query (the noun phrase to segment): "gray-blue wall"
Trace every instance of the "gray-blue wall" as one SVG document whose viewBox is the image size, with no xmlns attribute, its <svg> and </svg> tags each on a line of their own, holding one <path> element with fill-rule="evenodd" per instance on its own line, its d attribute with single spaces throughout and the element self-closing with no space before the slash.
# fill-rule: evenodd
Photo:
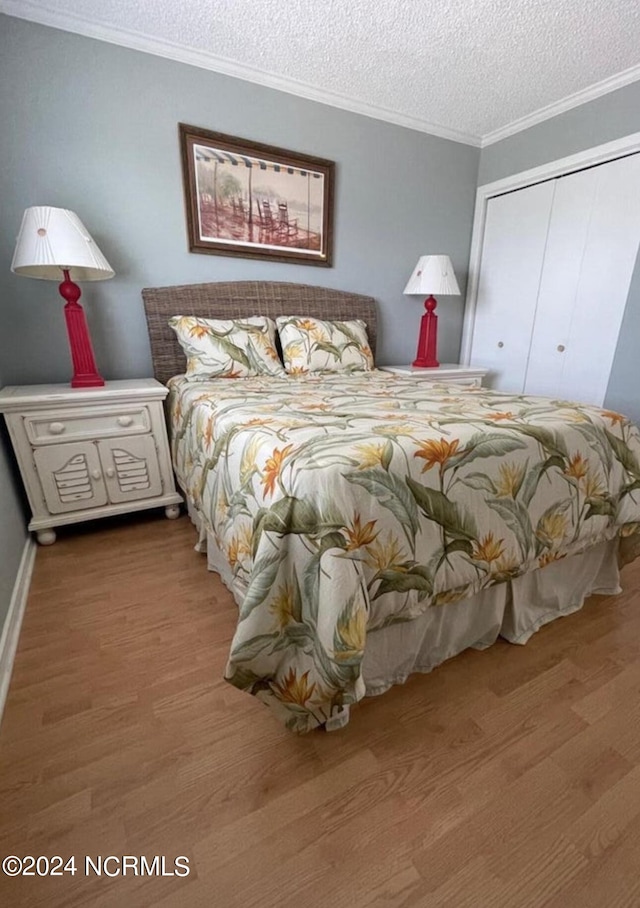
<svg viewBox="0 0 640 908">
<path fill-rule="evenodd" d="M 20 483 L 18 471 L 13 455 L 4 420 L 0 415 L 0 639 L 9 607 L 20 563 L 27 538 L 27 516 L 26 499 Z M 3 299 L 0 295 L 0 387 L 7 382 L 6 364 L 10 355 L 10 337 L 4 319 L 4 310 Z M 6 135 L 9 129 L 0 130 L 0 167 L 7 147 Z M 2 185 L 3 192 L 6 185 L 3 178 Z M 3 88 L 0 84 L 0 95 Z"/>
<path fill-rule="evenodd" d="M 141 287 L 214 280 L 267 279 L 312 283 L 370 294 L 379 301 L 381 321 L 379 362 L 405 362 L 414 357 L 422 301 L 402 296 L 403 288 L 420 254 L 449 253 L 464 294 L 479 155 L 478 149 L 437 138 L 200 69 L 0 15 L 0 158 L 3 174 L 0 210 L 0 314 L 4 353 L 0 371 L 6 384 L 66 381 L 71 373 L 61 303 L 54 283 L 15 277 L 9 268 L 23 209 L 35 204 L 65 207 L 77 211 L 117 273 L 114 280 L 83 285 L 83 296 L 99 366 L 106 378 L 146 376 L 152 372 L 140 292 Z M 330 269 L 188 253 L 177 128 L 178 121 L 336 160 L 334 267 Z M 439 350 L 441 361 L 457 361 L 464 296 L 441 302 Z M 24 541 L 23 520 L 14 506 L 2 513 L 7 536 Z M 3 547 L 0 553 L 0 576 L 12 579 L 16 557 Z M 16 496 L 10 475 L 0 461 L 0 488 Z"/>
<path fill-rule="evenodd" d="M 117 273 L 112 281 L 84 285 L 83 293 L 99 364 L 107 378 L 149 375 L 151 367 L 140 293 L 141 287 L 211 280 L 268 279 L 315 283 L 372 295 L 380 302 L 381 326 L 380 362 L 406 361 L 414 355 L 422 301 L 402 296 L 403 288 L 420 254 L 447 251 L 465 284 L 479 154 L 478 149 L 360 116 L 222 75 L 5 16 L 1 28 L 2 112 L 8 150 L 2 159 L 5 176 L 1 209 L 2 251 L 0 287 L 10 331 L 15 331 L 14 354 L 4 370 L 11 381 L 65 381 L 69 372 L 64 326 L 55 284 L 16 277 L 9 272 L 10 254 L 24 208 L 43 203 L 70 208 L 78 213 Z M 188 253 L 177 123 L 183 122 L 336 160 L 334 267 L 330 269 Z M 463 297 L 441 303 L 440 355 L 443 361 L 454 361 L 458 354 Z"/>
<path fill-rule="evenodd" d="M 516 173 L 550 162 L 640 131 L 640 81 L 631 84 L 501 141 L 482 149 L 479 171 L 479 185 L 490 183 Z M 638 355 L 638 345 L 640 341 L 640 255 L 634 273 L 619 338 L 605 402 L 608 407 L 626 414 L 640 424 L 640 359 Z M 606 299 L 602 300 L 602 315 L 606 319 Z"/>
<path fill-rule="evenodd" d="M 17 574 L 27 537 L 26 524 L 26 511 L 17 475 L 17 469 L 12 457 L 5 427 L 3 424 L 0 428 L 0 637 L 9 606 Z"/>
</svg>

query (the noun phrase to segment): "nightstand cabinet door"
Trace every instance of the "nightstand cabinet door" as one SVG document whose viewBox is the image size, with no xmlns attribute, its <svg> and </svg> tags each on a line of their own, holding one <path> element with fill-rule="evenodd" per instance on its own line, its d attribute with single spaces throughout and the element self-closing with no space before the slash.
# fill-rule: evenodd
<svg viewBox="0 0 640 908">
<path fill-rule="evenodd" d="M 34 460 L 48 509 L 53 514 L 58 514 L 103 506 L 107 503 L 108 497 L 103 475 L 102 467 L 96 446 L 90 442 L 73 442 L 52 446 L 44 446 L 33 450 Z"/>
<path fill-rule="evenodd" d="M 98 444 L 109 500 L 114 503 L 139 500 L 145 498 L 156 497 L 162 495 L 162 484 L 154 438 L 150 435 L 144 436 L 101 440 Z"/>
</svg>

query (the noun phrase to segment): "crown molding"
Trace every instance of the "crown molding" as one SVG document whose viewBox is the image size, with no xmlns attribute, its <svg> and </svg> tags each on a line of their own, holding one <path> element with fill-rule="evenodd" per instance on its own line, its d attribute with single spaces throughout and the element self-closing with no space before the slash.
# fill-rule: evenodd
<svg viewBox="0 0 640 908">
<path fill-rule="evenodd" d="M 365 102 L 252 67 L 208 52 L 192 49 L 173 42 L 153 38 L 137 32 L 96 23 L 75 14 L 61 13 L 29 0 L 0 0 L 0 13 L 143 52 L 247 81 L 323 104 L 459 143 L 480 147 L 482 137 L 429 122 L 416 117 Z"/>
<path fill-rule="evenodd" d="M 481 143 L 482 148 L 486 147 L 574 108 L 582 105 L 634 82 L 640 80 L 640 64 L 592 85 L 561 100 L 548 105 L 534 112 L 482 136 Z"/>
<path fill-rule="evenodd" d="M 194 49 L 169 41 L 153 38 L 135 31 L 96 23 L 78 15 L 58 12 L 31 0 L 0 0 L 0 13 L 84 36 L 247 81 L 312 101 L 444 139 L 476 147 L 484 148 L 579 106 L 634 82 L 640 80 L 640 65 L 635 66 L 481 136 L 450 128 L 324 89 L 290 78 L 281 76 L 204 51 Z"/>
</svg>

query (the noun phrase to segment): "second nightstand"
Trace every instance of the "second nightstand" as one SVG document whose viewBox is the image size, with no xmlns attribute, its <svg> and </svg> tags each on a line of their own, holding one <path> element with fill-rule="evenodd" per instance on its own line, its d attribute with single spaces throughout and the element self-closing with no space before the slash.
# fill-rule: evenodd
<svg viewBox="0 0 640 908">
<path fill-rule="evenodd" d="M 453 364 L 444 364 L 439 367 L 433 368 L 415 368 L 410 365 L 391 365 L 377 367 L 384 371 L 405 375 L 412 375 L 431 382 L 444 382 L 461 386 L 474 387 L 481 387 L 483 379 L 489 370 L 476 367 Z"/>
<path fill-rule="evenodd" d="M 163 506 L 167 517 L 177 517 L 182 499 L 175 489 L 167 439 L 163 405 L 168 389 L 153 379 L 109 381 L 103 387 L 74 389 L 67 385 L 13 386 L 0 391 L 0 411 L 4 413 L 32 512 L 28 529 L 35 530 L 40 544 L 52 544 L 56 538 L 54 527 L 131 511 Z"/>
</svg>

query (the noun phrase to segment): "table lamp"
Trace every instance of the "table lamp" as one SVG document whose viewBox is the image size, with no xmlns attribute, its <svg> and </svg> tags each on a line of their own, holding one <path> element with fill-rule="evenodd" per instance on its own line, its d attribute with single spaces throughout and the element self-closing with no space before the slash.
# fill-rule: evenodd
<svg viewBox="0 0 640 908">
<path fill-rule="evenodd" d="M 70 386 L 81 388 L 104 386 L 104 380 L 98 372 L 83 308 L 78 302 L 82 291 L 72 278 L 82 281 L 92 281 L 108 279 L 114 276 L 114 272 L 78 216 L 70 210 L 44 206 L 27 208 L 24 214 L 10 270 L 16 274 L 45 280 L 61 280 L 58 291 L 66 301 L 64 310 L 74 372 Z"/>
<path fill-rule="evenodd" d="M 437 355 L 437 316 L 435 312 L 437 301 L 432 294 L 447 295 L 461 295 L 449 255 L 425 255 L 420 258 L 403 292 L 406 295 L 429 295 L 424 304 L 426 312 L 422 315 L 417 355 L 412 365 L 418 368 L 431 368 L 439 366 Z"/>
</svg>

